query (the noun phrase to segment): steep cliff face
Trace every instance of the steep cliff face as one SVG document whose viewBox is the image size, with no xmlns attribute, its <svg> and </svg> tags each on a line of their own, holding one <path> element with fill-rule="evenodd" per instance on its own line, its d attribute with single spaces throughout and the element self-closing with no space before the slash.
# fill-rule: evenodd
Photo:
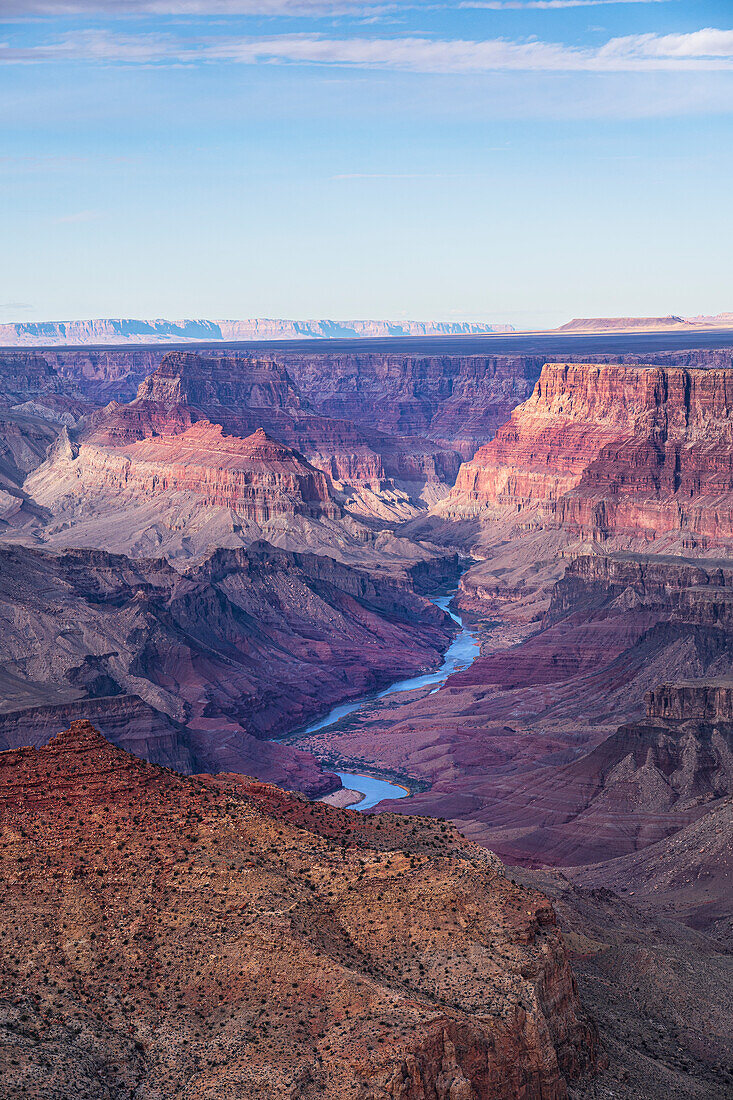
<svg viewBox="0 0 733 1100">
<path fill-rule="evenodd" d="M 2 639 L 3 735 L 9 745 L 29 736 L 33 744 L 48 733 L 55 714 L 42 708 L 92 705 L 91 714 L 113 738 L 134 736 L 118 718 L 123 697 L 137 696 L 147 704 L 149 728 L 125 743 L 139 751 L 150 737 L 150 756 L 158 762 L 198 770 L 262 771 L 268 756 L 284 782 L 291 766 L 297 784 L 310 791 L 336 785 L 313 765 L 305 783 L 298 781 L 298 755 L 288 765 L 288 750 L 274 744 L 255 751 L 251 740 L 295 728 L 342 699 L 357 696 L 399 675 L 403 668 L 433 666 L 450 637 L 444 616 L 431 603 L 388 582 L 375 580 L 321 556 L 288 554 L 261 543 L 247 551 L 220 551 L 183 576 L 163 560 L 134 560 L 98 551 L 74 551 L 59 556 L 20 548 L 2 549 Z"/>
<path fill-rule="evenodd" d="M 286 370 L 272 360 L 208 357 L 172 351 L 165 356 L 159 367 L 140 384 L 137 393 L 138 400 L 170 405 L 184 404 L 200 408 L 208 413 L 219 408 L 222 415 L 234 416 L 247 408 L 262 409 L 266 408 L 300 410 L 304 405 Z"/>
<path fill-rule="evenodd" d="M 63 384 L 57 373 L 42 355 L 30 352 L 0 353 L 0 404 L 9 406 L 41 395 L 61 393 L 63 389 Z"/>
<path fill-rule="evenodd" d="M 43 357 L 30 353 L 0 353 L 0 530 L 6 532 L 29 518 L 28 502 L 21 488 L 26 475 L 42 463 L 48 447 L 54 442 L 63 423 L 74 424 L 81 411 L 82 402 L 63 394 L 63 383 Z"/>
<path fill-rule="evenodd" d="M 700 722 L 711 721 L 733 722 L 733 681 L 704 682 L 692 681 L 660 684 L 646 696 L 647 714 L 649 718 L 677 721 L 691 720 Z"/>
<path fill-rule="evenodd" d="M 128 402 L 134 399 L 140 383 L 157 369 L 166 352 L 165 348 L 130 348 L 122 349 L 45 347 L 39 353 L 66 383 L 73 386 L 90 401 L 98 405 L 104 405 L 111 401 Z"/>
<path fill-rule="evenodd" d="M 141 1092 L 173 1096 L 185 1090 L 218 1099 L 233 1094 L 268 1098 L 377 1098 L 431 1100 L 566 1100 L 568 1084 L 597 1063 L 596 1030 L 584 1019 L 553 911 L 541 894 L 508 881 L 497 858 L 465 841 L 452 827 L 419 819 L 355 817 L 242 779 L 186 779 L 129 756 L 105 742 L 89 723 L 77 722 L 43 748 L 0 753 L 0 823 L 2 830 L 3 1013 L 6 1051 L 3 1086 L 7 1097 L 106 1093 L 127 1100 Z"/>
<path fill-rule="evenodd" d="M 348 419 L 363 427 L 375 427 L 390 434 L 425 437 L 456 450 L 465 458 L 470 458 L 478 446 L 492 437 L 498 427 L 506 421 L 514 407 L 529 396 L 544 362 L 542 356 L 413 356 L 401 354 L 350 353 L 296 354 L 283 352 L 276 355 L 277 360 L 283 363 L 314 407 L 329 416 Z"/>
<path fill-rule="evenodd" d="M 633 538 L 693 548 L 730 542 L 733 537 L 733 371 L 567 363 L 546 365 L 530 399 L 514 411 L 508 423 L 461 469 L 454 489 L 436 512 L 451 517 L 528 513 L 527 523 L 560 528 L 573 536 L 597 538 Z"/>
<path fill-rule="evenodd" d="M 161 494 L 185 494 L 188 503 L 196 501 L 204 508 L 229 508 L 245 521 L 263 525 L 279 516 L 339 517 L 343 512 L 334 499 L 329 479 L 297 453 L 271 439 L 261 428 L 245 439 L 224 435 L 221 427 L 202 420 L 177 434 L 154 435 L 121 446 L 109 447 L 109 431 L 104 427 L 105 440 L 92 433 L 77 447 L 70 448 L 64 456 L 58 447 L 48 462 L 27 481 L 26 488 L 36 502 L 59 513 L 67 509 L 101 510 L 108 498 L 118 508 L 140 504 Z"/>
</svg>

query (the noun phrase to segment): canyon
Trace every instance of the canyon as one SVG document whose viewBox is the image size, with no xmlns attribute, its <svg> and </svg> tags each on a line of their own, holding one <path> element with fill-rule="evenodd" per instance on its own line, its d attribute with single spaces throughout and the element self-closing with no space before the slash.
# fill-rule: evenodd
<svg viewBox="0 0 733 1100">
<path fill-rule="evenodd" d="M 312 756 L 265 739 L 278 731 L 302 725 L 326 705 L 379 686 L 407 665 L 418 671 L 436 660 L 450 638 L 450 620 L 427 600 L 390 581 L 370 577 L 324 556 L 292 554 L 259 542 L 246 550 L 221 550 L 181 574 L 164 559 L 132 559 L 102 551 L 80 549 L 58 554 L 7 545 L 0 553 L 2 602 L 0 745 L 42 744 L 71 716 L 91 716 L 116 743 L 181 772 L 230 770 L 256 774 L 314 795 L 340 786 L 335 776 L 324 774 Z"/>
<path fill-rule="evenodd" d="M 86 417 L 78 432 L 72 428 L 26 481 L 25 492 L 52 516 L 52 523 L 33 528 L 34 536 L 57 545 L 105 545 L 120 552 L 202 553 L 212 546 L 245 544 L 263 536 L 285 547 L 333 552 L 352 562 L 377 564 L 378 558 L 433 559 L 441 555 L 390 535 L 385 528 L 422 511 L 446 492 L 461 462 L 457 453 L 417 438 L 406 441 L 318 414 L 296 389 L 283 365 L 268 361 L 204 357 L 177 352 L 168 354 L 157 369 L 140 384 L 136 399 L 126 405 L 113 402 Z M 385 531 L 378 549 L 369 554 L 380 529 Z M 127 509 L 127 522 L 120 524 L 120 508 Z"/>
<path fill-rule="evenodd" d="M 554 526 L 574 536 L 604 541 L 616 537 L 687 549 L 731 543 L 733 528 L 727 508 L 731 490 L 733 370 L 642 367 L 608 364 L 546 364 L 530 399 L 515 409 L 506 425 L 462 467 L 454 488 L 437 512 L 451 517 L 480 515 L 501 508 L 516 514 L 519 525 Z"/>
<path fill-rule="evenodd" d="M 364 1027 L 385 1040 L 356 1038 L 360 1075 L 380 1050 L 399 1060 L 353 1095 L 410 1098 L 563 1097 L 581 1100 L 722 1100 L 730 1082 L 726 1011 L 730 996 L 730 851 L 733 832 L 733 510 L 733 349 L 686 344 L 679 341 L 645 355 L 635 345 L 554 359 L 542 352 L 472 354 L 459 343 L 436 353 L 372 347 L 242 348 L 58 348 L 0 353 L 10 428 L 7 482 L 13 505 L 1 516 L 0 749 L 10 767 L 59 774 L 103 758 L 102 776 L 84 774 L 104 806 L 141 804 L 148 783 L 184 783 L 197 799 L 227 799 L 277 822 L 268 860 L 281 867 L 292 857 L 288 829 L 307 829 L 293 844 L 310 861 L 322 842 L 333 847 L 329 861 L 356 861 L 353 919 L 369 929 L 374 909 L 385 909 L 379 973 L 389 992 L 368 995 Z M 525 1057 L 516 1031 L 497 1034 L 482 991 L 469 1016 L 422 1037 L 422 1015 L 391 983 L 412 947 L 391 886 L 360 898 L 366 849 L 387 837 L 413 837 L 420 832 L 445 874 L 440 837 L 496 869 L 508 891 L 545 891 L 561 915 L 562 941 L 611 1059 L 606 1069 L 591 1028 L 581 1032 L 594 1053 L 582 1064 L 545 1045 Z M 297 1013 L 286 997 L 267 1031 L 295 1065 L 318 1046 L 321 1068 L 286 1086 L 304 1097 L 358 1071 L 346 1036 L 358 1012 L 339 1000 L 337 1032 L 300 1045 Z M 511 987 L 463 938 L 453 962 L 474 977 L 446 977 L 434 929 L 421 926 L 433 1008 L 494 975 L 502 991 Z M 140 999 L 133 1016 L 146 1019 L 142 1050 L 114 1046 L 121 1073 L 145 1072 L 159 1089 L 185 1071 L 166 1043 L 172 1022 L 154 1023 Z M 306 801 L 338 791 L 337 771 L 380 776 L 407 786 L 411 795 L 357 814 Z M 451 599 L 450 607 L 480 639 L 480 655 L 443 683 L 430 678 L 457 627 L 426 595 Z M 99 1072 L 92 1048 L 60 1029 L 52 1041 L 55 1073 Z M 267 916 L 315 933 L 280 879 L 262 887 Z M 282 1093 L 285 1072 L 260 1032 L 251 1030 L 261 1096 L 268 1073 Z M 194 1063 L 212 1097 L 232 1085 L 210 1043 Z M 25 1075 L 46 1017 L 42 1012 L 26 1035 L 13 1021 L 10 1046 Z M 564 988 L 541 1008 L 552 1036 L 574 994 Z M 367 702 L 332 725 L 303 733 L 332 707 L 365 697 Z M 120 1021 L 85 1012 L 84 1027 L 120 1042 Z M 199 1006 L 197 1043 L 214 1015 L 198 985 L 186 1003 Z M 545 1028 L 525 990 L 522 1027 L 541 1037 Z M 338 887 L 324 879 L 317 920 L 334 905 Z M 525 1068 L 524 1093 L 506 1066 L 518 1058 Z M 193 779 L 147 770 L 124 752 Z M 318 948 L 334 966 L 332 926 Z M 379 1026 L 384 995 L 392 1006 L 388 1030 Z M 129 1081 L 118 1077 L 109 1095 L 129 1095 Z M 226 1047 L 240 1084 L 248 1072 Z M 410 871 L 401 863 L 395 880 L 405 891 Z M 206 979 L 212 990 L 230 979 L 219 971 Z M 180 912 L 165 927 L 189 927 Z M 509 882 L 491 851 L 511 866 Z M 396 680 L 404 689 L 379 697 Z"/>
</svg>

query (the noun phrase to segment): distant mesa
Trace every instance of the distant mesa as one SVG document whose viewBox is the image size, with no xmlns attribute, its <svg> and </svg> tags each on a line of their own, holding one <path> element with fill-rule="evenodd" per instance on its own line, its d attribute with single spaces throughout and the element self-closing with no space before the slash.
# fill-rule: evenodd
<svg viewBox="0 0 733 1100">
<path fill-rule="evenodd" d="M 401 337 L 477 335 L 515 332 L 511 325 L 463 322 L 366 320 L 333 321 L 329 319 L 301 320 L 252 318 L 241 320 L 184 319 L 180 320 L 152 319 L 105 319 L 37 322 L 17 322 L 0 325 L 0 346 L 42 346 L 134 343 L 229 342 L 249 340 L 344 339 Z"/>
<path fill-rule="evenodd" d="M 592 333 L 654 331 L 667 331 L 671 329 L 686 328 L 691 327 L 694 322 L 674 314 L 660 317 L 593 318 L 576 318 L 559 327 L 556 331 L 562 333 Z"/>
</svg>

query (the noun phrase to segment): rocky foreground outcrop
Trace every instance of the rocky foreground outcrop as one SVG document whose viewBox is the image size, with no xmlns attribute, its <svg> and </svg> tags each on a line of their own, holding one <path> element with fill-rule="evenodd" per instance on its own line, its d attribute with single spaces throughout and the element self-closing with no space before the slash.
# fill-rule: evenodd
<svg viewBox="0 0 733 1100">
<path fill-rule="evenodd" d="M 557 528 L 575 538 L 653 541 L 661 547 L 696 549 L 729 544 L 733 538 L 733 370 L 598 364 L 558 363 L 546 365 L 530 399 L 514 410 L 508 423 L 461 469 L 452 493 L 434 511 L 447 518 L 477 517 L 490 524 L 498 516 L 512 517 L 518 527 Z"/>
<path fill-rule="evenodd" d="M 0 746 L 42 743 L 71 714 L 91 716 L 113 740 L 157 762 L 186 771 L 244 771 L 319 795 L 338 785 L 336 778 L 324 774 L 312 758 L 294 749 L 260 740 L 306 723 L 338 702 L 364 693 L 396 678 L 406 667 L 418 671 L 436 664 L 452 633 L 447 618 L 431 603 L 405 589 L 348 568 L 327 557 L 286 553 L 261 542 L 247 550 L 220 550 L 182 575 L 165 560 L 135 560 L 101 551 L 77 550 L 59 555 L 17 547 L 0 548 Z"/>
<path fill-rule="evenodd" d="M 564 1100 L 568 1083 L 595 1066 L 598 1056 L 596 1033 L 582 1013 L 553 910 L 541 894 L 508 881 L 497 858 L 465 841 L 451 826 L 416 818 L 370 818 L 325 807 L 241 778 L 184 778 L 113 749 L 88 722 L 77 722 L 41 750 L 26 748 L 0 754 L 0 805 L 3 956 L 0 965 L 0 1006 L 4 1097 L 221 1097 L 448 1100 Z"/>
</svg>

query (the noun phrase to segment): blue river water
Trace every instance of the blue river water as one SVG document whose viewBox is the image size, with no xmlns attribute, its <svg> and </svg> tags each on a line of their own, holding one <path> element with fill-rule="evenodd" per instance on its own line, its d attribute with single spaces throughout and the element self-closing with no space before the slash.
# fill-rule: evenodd
<svg viewBox="0 0 733 1100">
<path fill-rule="evenodd" d="M 408 691 L 432 686 L 435 692 L 454 673 L 469 667 L 480 653 L 480 643 L 477 636 L 463 626 L 462 619 L 449 606 L 453 593 L 432 598 L 432 602 L 446 612 L 461 629 L 444 654 L 442 663 L 436 671 L 396 681 L 383 690 L 347 704 L 342 704 L 335 707 L 325 716 L 308 727 L 304 732 L 310 733 L 337 726 L 340 720 L 365 706 L 394 693 Z M 406 797 L 410 792 L 405 788 L 378 778 L 363 774 L 337 772 L 345 788 L 363 793 L 365 798 L 353 808 L 363 811 L 371 808 L 384 799 L 394 799 Z"/>
</svg>

